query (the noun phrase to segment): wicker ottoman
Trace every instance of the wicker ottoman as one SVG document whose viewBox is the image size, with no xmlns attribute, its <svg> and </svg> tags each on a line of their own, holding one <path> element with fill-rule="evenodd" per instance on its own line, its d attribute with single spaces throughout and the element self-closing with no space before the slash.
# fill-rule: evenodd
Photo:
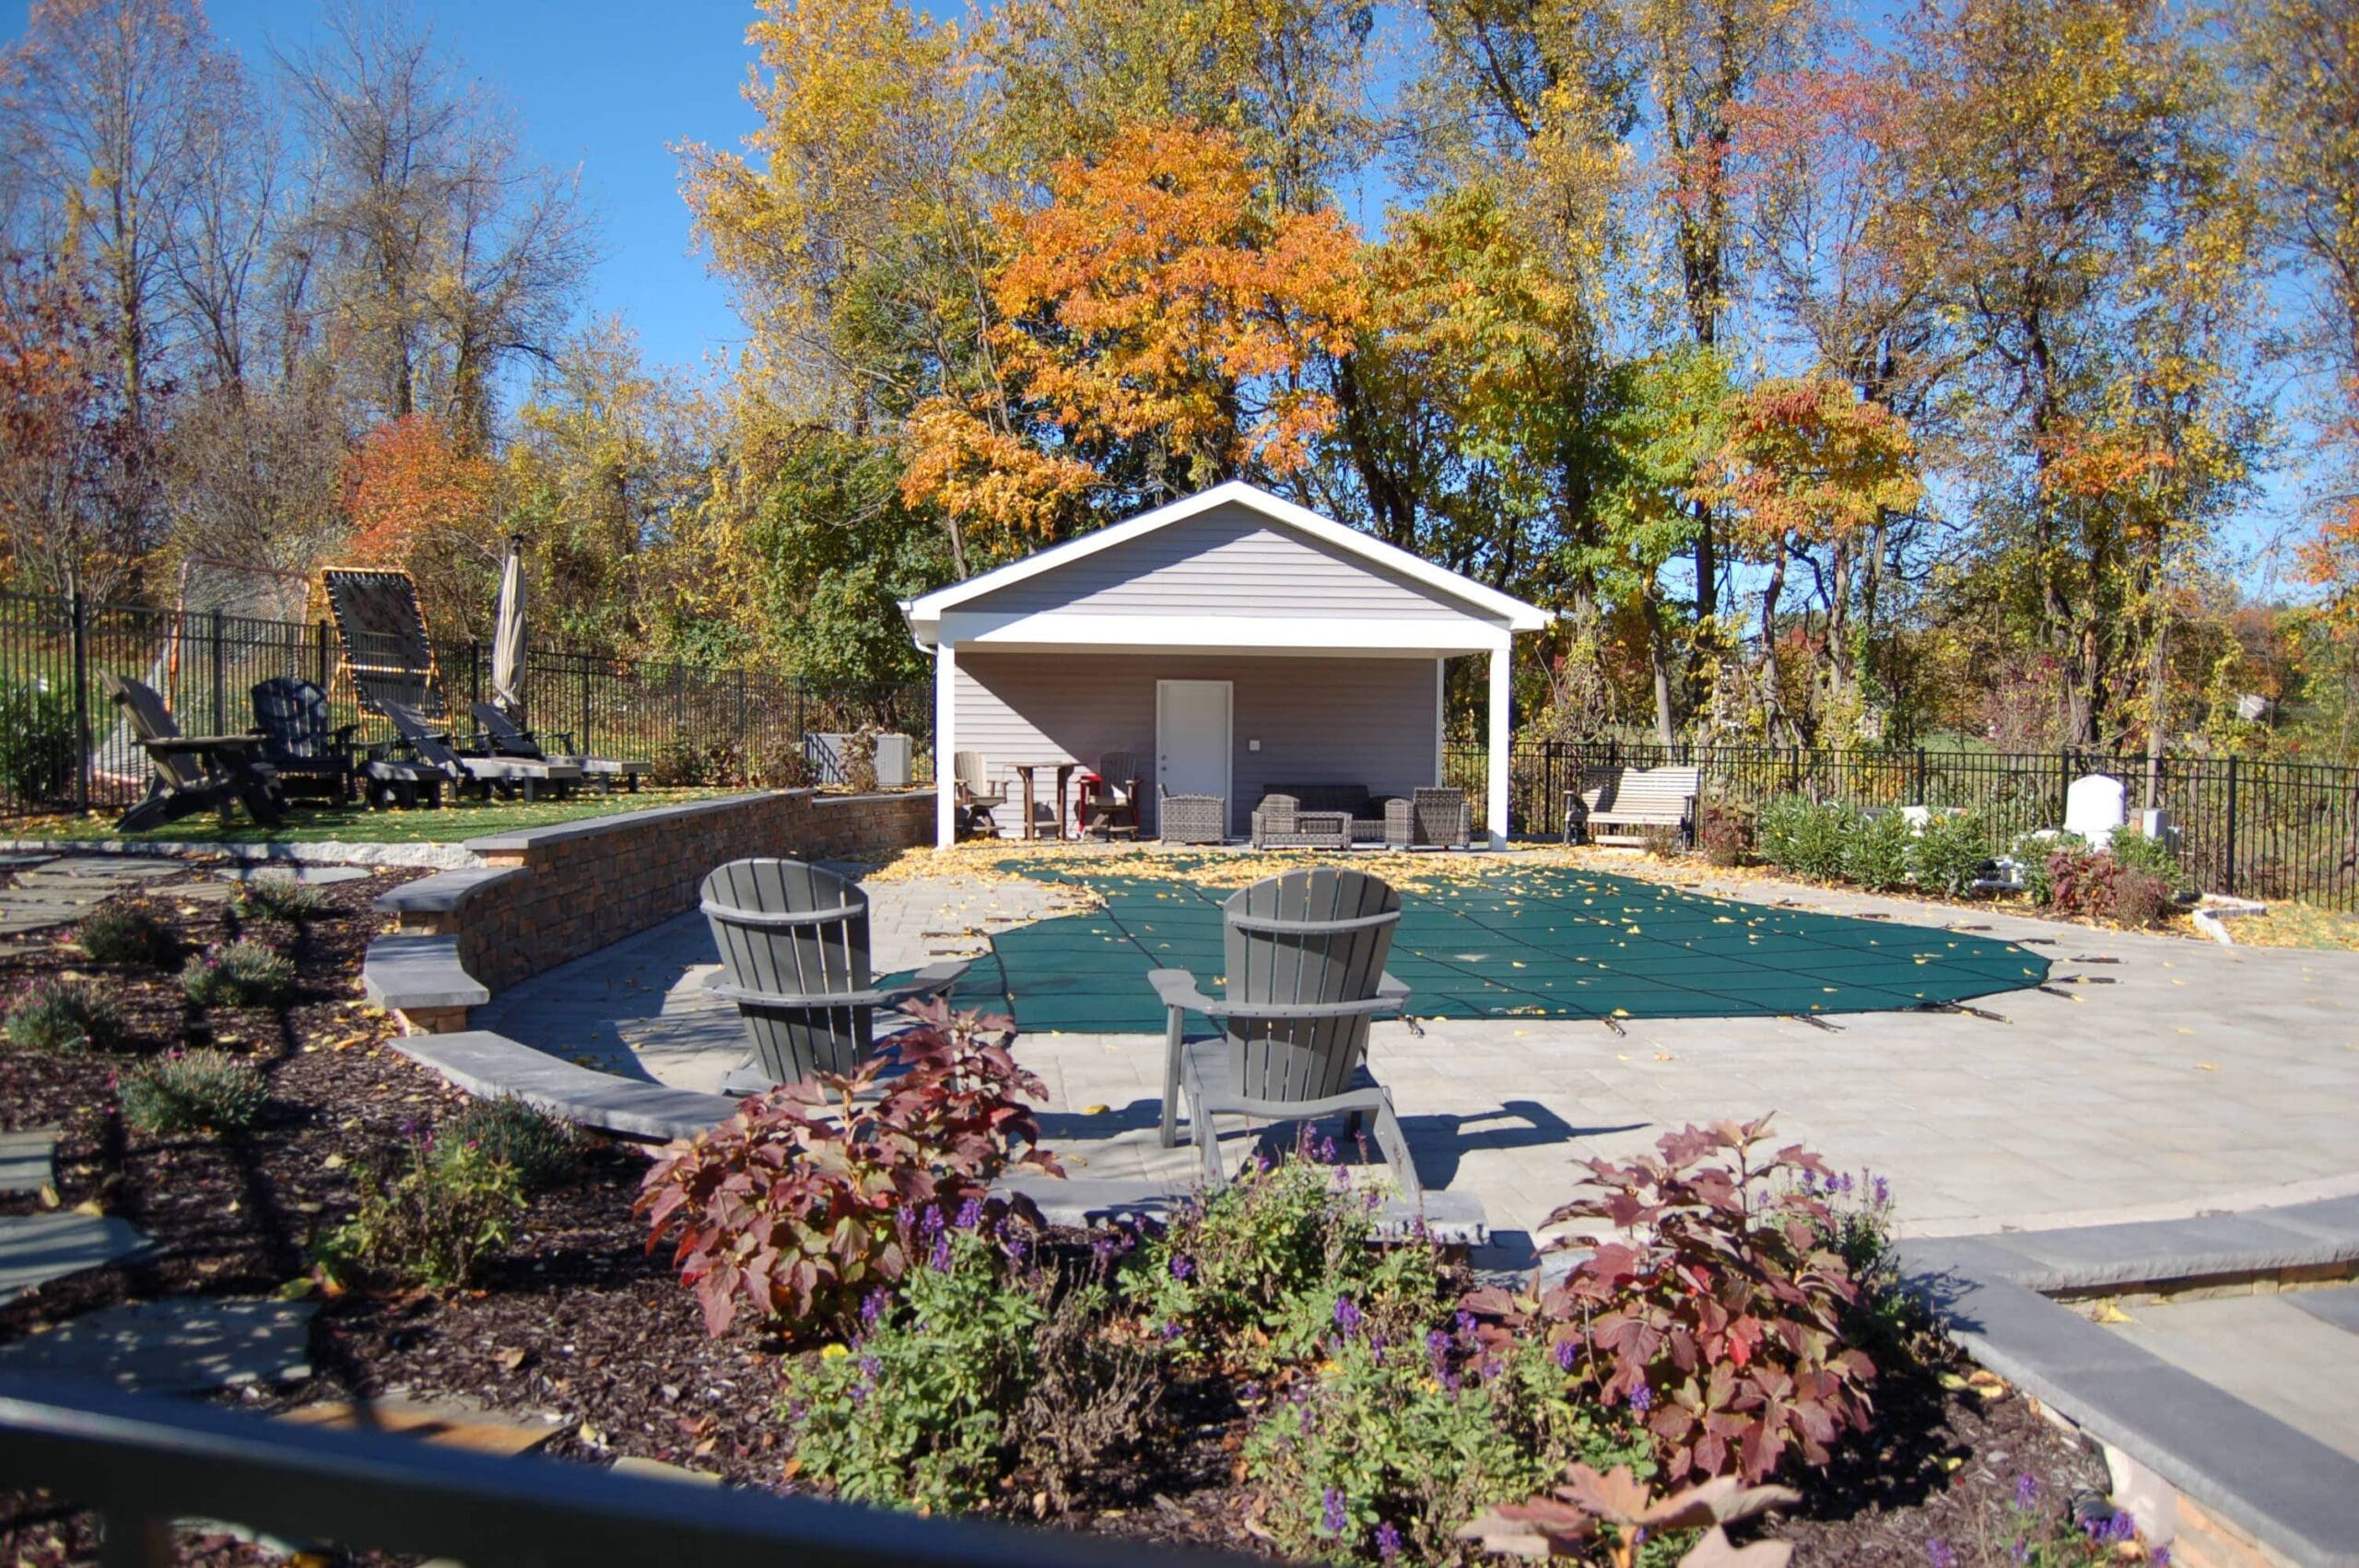
<svg viewBox="0 0 2359 1568">
<path fill-rule="evenodd" d="M 1210 795 L 1166 794 L 1160 797 L 1159 829 L 1161 839 L 1168 844 L 1217 845 L 1226 839 L 1226 799 Z"/>
</svg>

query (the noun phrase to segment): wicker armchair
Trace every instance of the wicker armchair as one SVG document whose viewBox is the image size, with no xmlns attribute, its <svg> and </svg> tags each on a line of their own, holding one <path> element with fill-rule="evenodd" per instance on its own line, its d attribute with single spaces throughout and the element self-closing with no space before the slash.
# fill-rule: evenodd
<svg viewBox="0 0 2359 1568">
<path fill-rule="evenodd" d="M 1303 811 L 1297 797 L 1283 793 L 1265 794 L 1252 814 L 1250 842 L 1254 848 L 1302 848 L 1342 850 L 1351 848 L 1352 816 L 1347 811 Z"/>
<path fill-rule="evenodd" d="M 1223 797 L 1197 794 L 1173 794 L 1158 784 L 1158 826 L 1161 838 L 1168 843 L 1218 845 L 1226 838 L 1226 805 Z"/>
<path fill-rule="evenodd" d="M 1420 848 L 1465 848 L 1471 845 L 1471 810 L 1463 789 L 1432 787 L 1415 789 L 1410 801 L 1392 801 L 1386 806 L 1386 841 L 1389 848 L 1402 849 Z"/>
</svg>

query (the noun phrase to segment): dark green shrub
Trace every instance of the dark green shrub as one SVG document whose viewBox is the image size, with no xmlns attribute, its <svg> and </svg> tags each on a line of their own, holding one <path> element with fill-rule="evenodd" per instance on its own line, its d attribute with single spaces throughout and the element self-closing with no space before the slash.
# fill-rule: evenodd
<svg viewBox="0 0 2359 1568">
<path fill-rule="evenodd" d="M 241 940 L 190 959 L 181 974 L 182 989 L 191 1002 L 200 1007 L 243 1007 L 276 1005 L 292 994 L 297 976 L 291 962 L 260 942 Z"/>
<path fill-rule="evenodd" d="M 241 918 L 275 919 L 297 924 L 320 915 L 328 907 L 328 900 L 318 889 L 286 874 L 266 874 L 249 877 L 240 886 L 235 907 Z"/>
<path fill-rule="evenodd" d="M 134 1070 L 120 1081 L 119 1098 L 124 1120 L 144 1131 L 172 1134 L 200 1130 L 234 1131 L 252 1126 L 266 1098 L 266 1083 L 259 1069 L 219 1049 L 203 1048 L 173 1054 Z"/>
<path fill-rule="evenodd" d="M 769 789 L 804 789 L 815 785 L 816 775 L 800 735 L 778 730 L 766 732 L 756 743 L 751 754 L 751 782 Z"/>
<path fill-rule="evenodd" d="M 90 959 L 102 963 L 167 967 L 180 960 L 183 945 L 172 928 L 143 899 L 121 899 L 105 902 L 75 927 L 75 941 Z"/>
<path fill-rule="evenodd" d="M 549 1190 L 569 1183 L 580 1170 L 581 1136 L 571 1124 L 542 1113 L 517 1098 L 506 1096 L 474 1100 L 437 1124 L 433 1153 L 441 1159 L 459 1150 L 473 1150 L 511 1168 L 527 1196 Z"/>
<path fill-rule="evenodd" d="M 1431 1246 L 1372 1246 L 1375 1224 L 1369 1196 L 1337 1181 L 1338 1168 L 1311 1157 L 1307 1143 L 1290 1157 L 1250 1168 L 1237 1180 L 1180 1214 L 1134 1257 L 1122 1285 L 1133 1309 L 1166 1337 L 1172 1353 L 1265 1367 L 1309 1357 L 1332 1331 L 1338 1302 L 1349 1296 L 1372 1332 L 1400 1343 L 1416 1339 L 1448 1293 L 1441 1266 Z"/>
<path fill-rule="evenodd" d="M 1908 853 L 1914 834 L 1908 821 L 1896 811 L 1886 811 L 1875 814 L 1848 813 L 1843 847 L 1842 873 L 1845 879 L 1871 891 L 1884 892 L 1906 886 L 1908 877 Z"/>
<path fill-rule="evenodd" d="M 508 1246 L 524 1202 L 518 1177 L 512 1169 L 469 1145 L 431 1153 L 423 1141 L 412 1141 L 404 1161 L 390 1170 L 365 1166 L 359 1175 L 360 1202 L 355 1214 L 321 1241 L 316 1258 L 323 1271 L 334 1284 L 439 1290 L 468 1285 L 476 1280 L 486 1260 Z"/>
<path fill-rule="evenodd" d="M 1280 1548 L 1295 1560 L 1326 1562 L 1460 1562 L 1477 1557 L 1456 1539 L 1457 1528 L 1488 1506 L 1537 1492 L 1570 1461 L 1648 1465 L 1649 1445 L 1634 1427 L 1582 1398 L 1554 1352 L 1535 1340 L 1494 1352 L 1438 1324 L 1403 1345 L 1372 1334 L 1347 1315 L 1332 1331 L 1322 1361 L 1265 1403 L 1240 1452 L 1248 1479 L 1268 1505 L 1262 1515 Z"/>
<path fill-rule="evenodd" d="M 64 1051 L 112 1048 L 122 1041 L 123 1023 L 111 1000 L 88 983 L 54 977 L 43 977 L 31 981 L 8 1008 L 5 1032 L 11 1046 L 26 1050 Z"/>
<path fill-rule="evenodd" d="M 1920 888 L 1956 898 L 1966 894 L 1991 860 L 1994 851 L 1987 822 L 1978 812 L 1947 813 L 1936 811 L 1919 830 L 1908 850 L 1908 873 Z"/>
<path fill-rule="evenodd" d="M 2115 832 L 2108 844 L 2107 851 L 2118 864 L 2141 872 L 2164 883 L 2168 891 L 2177 891 L 2187 884 L 2176 853 L 2168 843 L 2161 838 L 2130 829 Z"/>
<path fill-rule="evenodd" d="M 1846 854 L 1855 813 L 1840 804 L 1822 804 L 1796 794 L 1775 797 L 1761 809 L 1758 826 L 1758 850 L 1764 860 L 1774 866 L 1816 880 L 1837 881 L 1845 874 Z"/>
<path fill-rule="evenodd" d="M 1697 847 L 1709 864 L 1730 869 L 1745 864 L 1749 857 L 1749 847 L 1754 836 L 1752 825 L 1735 809 L 1710 803 L 1702 806 L 1696 830 Z"/>
<path fill-rule="evenodd" d="M 831 1345 L 802 1364 L 789 1387 L 788 1410 L 798 1427 L 795 1453 L 803 1472 L 827 1482 L 849 1500 L 933 1511 L 970 1509 L 990 1499 L 1008 1474 L 1022 1467 L 1063 1507 L 1074 1491 L 1146 1434 L 1166 1393 L 1156 1352 L 1137 1337 L 1109 1334 L 1106 1262 L 1117 1238 L 1106 1236 L 1093 1263 L 1061 1270 L 1042 1266 L 1019 1232 L 944 1223 L 935 1210 L 917 1237 L 921 1252 L 897 1296 L 879 1289 L 868 1298 L 850 1345 Z"/>
<path fill-rule="evenodd" d="M 18 804 L 34 805 L 64 799 L 75 779 L 79 744 L 73 703 L 69 693 L 51 689 L 45 682 L 0 677 L 0 779 Z"/>
</svg>

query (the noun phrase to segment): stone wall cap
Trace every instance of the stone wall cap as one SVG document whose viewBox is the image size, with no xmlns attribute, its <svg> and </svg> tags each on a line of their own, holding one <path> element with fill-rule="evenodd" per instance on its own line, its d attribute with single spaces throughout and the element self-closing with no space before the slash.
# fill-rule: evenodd
<svg viewBox="0 0 2359 1568">
<path fill-rule="evenodd" d="M 390 1011 L 475 1007 L 489 1001 L 490 991 L 469 974 L 459 958 L 456 938 L 448 935 L 394 934 L 372 940 L 364 957 L 361 978 L 365 996 L 373 1003 Z"/>
<path fill-rule="evenodd" d="M 454 913 L 483 890 L 508 879 L 528 874 L 522 867 L 472 867 L 443 872 L 400 886 L 379 896 L 372 905 L 380 912 L 394 914 Z"/>
<path fill-rule="evenodd" d="M 813 795 L 816 790 L 751 790 L 665 806 L 645 808 L 469 839 L 464 848 L 477 854 L 522 852 L 549 844 L 618 833 L 631 828 L 643 828 L 734 810 L 765 800 Z"/>
</svg>

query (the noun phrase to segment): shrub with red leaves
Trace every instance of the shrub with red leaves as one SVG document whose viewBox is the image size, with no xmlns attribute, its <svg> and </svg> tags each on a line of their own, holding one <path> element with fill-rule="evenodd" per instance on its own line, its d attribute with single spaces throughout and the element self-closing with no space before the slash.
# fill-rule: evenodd
<svg viewBox="0 0 2359 1568">
<path fill-rule="evenodd" d="M 1012 1206 L 987 1196 L 991 1181 L 1012 1164 L 1062 1175 L 1053 1156 L 1039 1149 L 1037 1119 L 1020 1096 L 1044 1094 L 1042 1083 L 1013 1059 L 1008 1020 L 950 1014 L 939 1001 L 911 1008 L 922 1023 L 897 1037 L 851 1075 L 827 1075 L 749 1099 L 732 1118 L 667 1155 L 648 1173 L 636 1210 L 651 1223 L 650 1247 L 677 1231 L 674 1263 L 702 1305 L 708 1331 L 719 1335 L 749 1307 L 767 1325 L 797 1339 L 840 1331 L 854 1320 L 864 1295 L 900 1281 L 913 1257 L 950 1220 L 997 1226 Z M 1018 1217 L 1037 1223 L 1027 1203 Z"/>
<path fill-rule="evenodd" d="M 1568 1367 L 1586 1374 L 1603 1399 L 1641 1414 L 1657 1445 L 1667 1481 L 1734 1473 L 1754 1483 L 1776 1471 L 1790 1450 L 1813 1466 L 1824 1465 L 1841 1433 L 1868 1427 L 1872 1362 L 1842 1340 L 1843 1321 L 1859 1291 L 1843 1258 L 1830 1248 L 1831 1214 L 1800 1178 L 1829 1175 L 1820 1157 L 1793 1145 L 1764 1156 L 1769 1119 L 1688 1128 L 1661 1138 L 1658 1154 L 1625 1163 L 1589 1160 L 1589 1184 L 1602 1190 L 1557 1209 L 1547 1223 L 1601 1219 L 1614 1227 L 1561 1283 L 1525 1296 L 1493 1288 L 1474 1293 L 1463 1304 L 1500 1334 L 1545 1332 Z"/>
</svg>

